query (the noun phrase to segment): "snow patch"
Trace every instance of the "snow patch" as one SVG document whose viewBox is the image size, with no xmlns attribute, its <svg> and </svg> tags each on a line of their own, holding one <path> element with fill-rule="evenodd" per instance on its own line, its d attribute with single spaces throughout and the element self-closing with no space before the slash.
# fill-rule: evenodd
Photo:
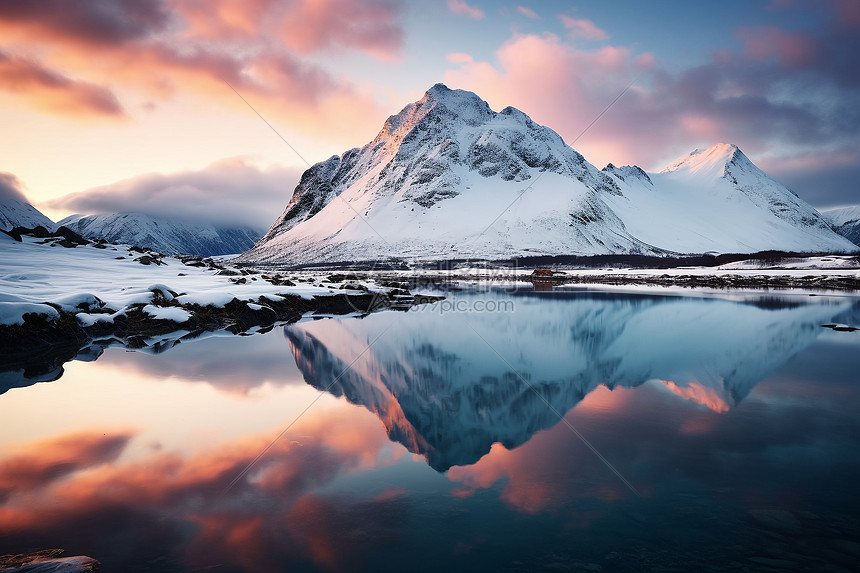
<svg viewBox="0 0 860 573">
<path fill-rule="evenodd" d="M 46 304 L 19 302 L 0 302 L 0 325 L 24 325 L 24 316 L 30 314 L 38 316 L 45 317 L 50 321 L 56 321 L 59 317 L 59 312 L 54 308 Z"/>
<path fill-rule="evenodd" d="M 185 322 L 191 318 L 191 313 L 180 307 L 160 307 L 152 305 L 146 305 L 142 310 L 154 318 L 161 320 L 167 320 L 179 323 Z"/>
</svg>

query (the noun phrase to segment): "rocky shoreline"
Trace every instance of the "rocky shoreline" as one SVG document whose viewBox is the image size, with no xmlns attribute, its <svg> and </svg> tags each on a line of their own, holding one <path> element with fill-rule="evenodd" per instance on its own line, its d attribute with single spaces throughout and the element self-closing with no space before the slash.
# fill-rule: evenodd
<svg viewBox="0 0 860 573">
<path fill-rule="evenodd" d="M 98 302 L 83 303 L 73 312 L 56 303 L 44 303 L 56 310 L 57 315 L 24 314 L 22 324 L 0 325 L 0 394 L 11 388 L 60 378 L 64 362 L 81 357 L 93 358 L 99 356 L 107 347 L 114 346 L 158 352 L 183 341 L 190 341 L 207 333 L 225 331 L 237 335 L 265 332 L 276 326 L 296 322 L 307 314 L 324 315 L 366 314 L 380 310 L 407 310 L 413 306 L 438 301 L 444 297 L 413 294 L 405 289 L 391 286 L 372 293 L 363 285 L 343 283 L 340 289 L 345 292 L 307 298 L 293 294 L 267 295 L 247 300 L 233 299 L 222 306 L 179 303 L 176 292 L 154 287 L 151 303 L 131 305 L 120 312 L 104 307 L 98 308 Z M 183 313 L 180 321 L 164 317 L 176 312 Z M 342 282 L 336 275 L 331 282 Z M 110 320 L 97 320 L 100 316 Z"/>
</svg>

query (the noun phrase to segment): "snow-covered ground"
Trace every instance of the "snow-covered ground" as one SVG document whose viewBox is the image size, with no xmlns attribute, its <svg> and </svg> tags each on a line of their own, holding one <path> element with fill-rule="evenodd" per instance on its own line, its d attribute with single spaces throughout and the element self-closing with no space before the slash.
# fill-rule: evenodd
<svg viewBox="0 0 860 573">
<path fill-rule="evenodd" d="M 218 275 L 219 270 L 185 265 L 179 258 L 163 257 L 161 265 L 154 264 L 144 265 L 134 260 L 145 255 L 125 247 L 109 245 L 102 250 L 90 244 L 71 248 L 41 244 L 41 240 L 25 237 L 20 244 L 7 235 L 0 233 L 0 324 L 21 324 L 25 313 L 43 314 L 49 317 L 57 317 L 57 309 L 44 303 L 57 303 L 63 310 L 76 313 L 82 325 L 87 326 L 97 318 L 110 321 L 109 309 L 116 316 L 132 305 L 151 305 L 154 299 L 166 300 L 172 297 L 171 291 L 178 294 L 175 298 L 181 304 L 222 307 L 233 299 L 249 301 L 267 297 L 277 300 L 278 295 L 295 295 L 307 299 L 319 296 L 329 296 L 343 292 L 306 276 L 304 280 L 313 282 L 298 283 L 294 286 L 277 286 L 257 275 L 238 276 Z M 157 318 L 184 322 L 188 317 L 178 308 L 170 309 L 147 306 L 144 311 Z M 245 279 L 245 284 L 236 284 L 236 279 Z"/>
</svg>

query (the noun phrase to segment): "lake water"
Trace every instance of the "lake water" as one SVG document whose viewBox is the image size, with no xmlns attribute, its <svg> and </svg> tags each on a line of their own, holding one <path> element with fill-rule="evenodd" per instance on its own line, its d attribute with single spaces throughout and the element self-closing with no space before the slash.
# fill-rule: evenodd
<svg viewBox="0 0 860 573">
<path fill-rule="evenodd" d="M 68 362 L 61 379 L 8 390 L 0 396 L 0 554 L 55 547 L 101 559 L 107 571 L 618 571 L 775 570 L 856 571 L 860 552 L 860 332 L 836 332 L 822 323 L 860 323 L 860 299 L 841 296 L 664 296 L 576 291 L 537 292 L 476 289 L 447 293 L 447 301 L 402 312 L 310 320 L 251 336 L 218 336 L 176 344 L 159 354 L 110 347 L 97 360 Z"/>
</svg>

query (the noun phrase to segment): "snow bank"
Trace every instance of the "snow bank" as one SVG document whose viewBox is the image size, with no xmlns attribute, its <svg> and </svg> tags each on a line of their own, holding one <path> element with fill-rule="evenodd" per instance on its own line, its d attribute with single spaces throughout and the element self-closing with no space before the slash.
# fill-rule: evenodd
<svg viewBox="0 0 860 573">
<path fill-rule="evenodd" d="M 59 318 L 59 312 L 54 308 L 45 304 L 21 302 L 0 302 L 0 325 L 23 325 L 25 315 L 31 314 L 39 316 L 44 316 L 51 320 L 55 320 Z"/>
</svg>

